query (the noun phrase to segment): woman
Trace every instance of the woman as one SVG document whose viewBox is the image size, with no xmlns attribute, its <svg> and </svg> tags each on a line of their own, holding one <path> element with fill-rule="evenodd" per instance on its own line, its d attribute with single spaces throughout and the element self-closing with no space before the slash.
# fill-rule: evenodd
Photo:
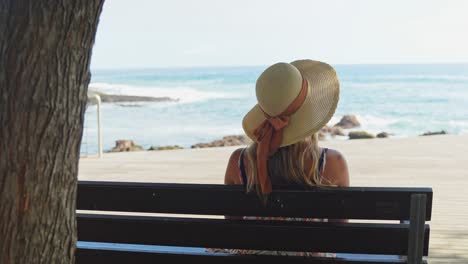
<svg viewBox="0 0 468 264">
<path fill-rule="evenodd" d="M 336 73 L 330 65 L 321 62 L 309 60 L 302 60 L 289 63 L 278 63 L 267 68 L 259 77 L 256 84 L 256 92 L 258 103 L 243 119 L 243 128 L 248 137 L 252 139 L 254 143 L 247 148 L 235 150 L 230 157 L 225 176 L 225 184 L 235 184 L 244 185 L 248 191 L 256 191 L 262 198 L 272 191 L 272 185 L 281 184 L 303 184 L 313 186 L 349 186 L 349 174 L 345 159 L 337 150 L 318 147 L 317 132 L 329 121 L 335 110 L 339 99 L 339 84 Z M 255 250 L 233 250 L 232 253 L 252 254 L 311 255 L 326 255 L 322 253 L 257 251 Z M 325 219 L 289 219 L 281 218 L 277 220 L 328 221 Z M 254 219 L 262 219 L 260 216 Z"/>
</svg>

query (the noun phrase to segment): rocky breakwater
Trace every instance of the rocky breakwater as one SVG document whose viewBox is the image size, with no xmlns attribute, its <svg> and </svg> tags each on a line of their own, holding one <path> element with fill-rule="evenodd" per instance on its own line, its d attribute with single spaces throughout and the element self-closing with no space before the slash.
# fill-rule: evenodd
<svg viewBox="0 0 468 264">
<path fill-rule="evenodd" d="M 89 105 L 93 105 L 97 103 L 95 97 L 94 99 L 93 95 L 99 95 L 101 99 L 101 102 L 106 103 L 131 103 L 154 102 L 175 102 L 179 100 L 171 98 L 167 97 L 154 97 L 142 96 L 120 95 L 108 94 L 92 90 L 88 90 L 88 103 Z M 136 105 L 131 105 L 134 106 Z"/>
<path fill-rule="evenodd" d="M 133 140 L 116 140 L 115 145 L 115 147 L 108 151 L 106 152 L 122 152 L 139 151 L 143 151 L 144 149 L 144 148 L 136 144 L 135 144 Z"/>
<path fill-rule="evenodd" d="M 350 140 L 357 139 L 368 139 L 375 138 L 376 136 L 372 134 L 365 131 L 352 131 L 348 133 L 348 135 Z"/>
<path fill-rule="evenodd" d="M 429 131 L 422 134 L 419 136 L 427 136 L 440 135 L 444 135 L 449 134 L 444 130 L 440 130 L 442 131 Z"/>
<path fill-rule="evenodd" d="M 394 135 L 386 132 L 381 132 L 376 135 L 378 139 L 379 138 L 386 138 L 392 135 Z"/>
<path fill-rule="evenodd" d="M 324 126 L 319 132 L 319 139 L 322 140 L 326 139 L 328 135 L 332 137 L 339 136 L 347 136 L 351 139 L 362 139 L 377 138 L 385 138 L 390 136 L 391 134 L 384 132 L 377 134 L 377 136 L 374 135 L 365 131 L 351 131 L 347 132 L 348 129 L 353 129 L 357 128 L 361 126 L 361 124 L 355 115 L 344 115 L 339 122 L 332 126 Z"/>
<path fill-rule="evenodd" d="M 323 126 L 318 133 L 319 140 L 323 140 L 327 138 L 327 136 L 335 137 L 336 136 L 346 136 L 347 134 L 345 130 L 346 129 L 355 128 L 360 126 L 361 124 L 360 123 L 355 115 L 344 115 L 338 123 L 333 126 Z"/>
<path fill-rule="evenodd" d="M 147 150 L 149 151 L 153 151 L 170 150 L 177 150 L 182 149 L 184 148 L 178 145 L 169 145 L 167 146 L 152 146 Z"/>
<path fill-rule="evenodd" d="M 191 148 L 203 148 L 218 147 L 233 146 L 244 145 L 248 145 L 252 142 L 247 136 L 243 135 L 229 135 L 231 136 L 226 136 L 221 139 L 206 143 L 199 143 L 191 146 Z"/>
<path fill-rule="evenodd" d="M 319 139 L 321 140 L 325 139 L 327 135 L 329 135 L 333 137 L 338 136 L 346 136 L 346 133 L 343 128 L 335 126 L 331 127 L 329 126 L 325 126 L 319 130 L 318 135 Z"/>
<path fill-rule="evenodd" d="M 349 129 L 361 126 L 361 125 L 356 116 L 354 115 L 344 115 L 338 123 L 333 126 L 335 127 L 339 127 L 343 129 Z"/>
</svg>

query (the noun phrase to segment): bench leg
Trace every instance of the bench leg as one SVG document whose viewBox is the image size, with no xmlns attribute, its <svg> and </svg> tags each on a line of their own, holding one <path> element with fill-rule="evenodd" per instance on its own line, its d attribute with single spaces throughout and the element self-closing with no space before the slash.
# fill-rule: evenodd
<svg viewBox="0 0 468 264">
<path fill-rule="evenodd" d="M 410 225 L 408 245 L 408 264 L 421 264 L 422 262 L 424 243 L 425 220 L 426 216 L 426 194 L 413 194 L 411 197 Z"/>
</svg>

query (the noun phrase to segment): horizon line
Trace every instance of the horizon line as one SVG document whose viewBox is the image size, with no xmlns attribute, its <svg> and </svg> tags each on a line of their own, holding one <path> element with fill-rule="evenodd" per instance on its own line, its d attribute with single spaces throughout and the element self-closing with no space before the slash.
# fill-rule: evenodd
<svg viewBox="0 0 468 264">
<path fill-rule="evenodd" d="M 223 68 L 246 68 L 265 67 L 269 65 L 265 64 L 255 64 L 257 65 L 251 64 L 253 65 L 190 65 L 182 66 L 184 65 L 168 66 L 153 66 L 131 67 L 98 67 L 94 68 L 90 67 L 91 71 L 119 70 L 140 70 L 163 69 L 184 69 Z M 400 65 L 409 65 L 407 66 L 416 65 L 468 65 L 468 61 L 464 62 L 413 62 L 407 63 L 403 62 L 377 63 L 338 63 L 336 64 L 330 63 L 330 65 L 337 66 L 369 66 Z"/>
</svg>

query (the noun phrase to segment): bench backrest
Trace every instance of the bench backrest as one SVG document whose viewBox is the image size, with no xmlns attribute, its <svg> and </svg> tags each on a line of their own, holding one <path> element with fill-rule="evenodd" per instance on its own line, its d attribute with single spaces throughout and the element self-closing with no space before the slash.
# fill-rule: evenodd
<svg viewBox="0 0 468 264">
<path fill-rule="evenodd" d="M 97 212 L 78 214 L 78 240 L 83 241 L 184 247 L 246 249 L 364 254 L 395 255 L 408 256 L 408 263 L 417 263 L 428 254 L 429 226 L 424 224 L 431 219 L 432 193 L 431 188 L 379 188 L 361 187 L 339 188 L 310 188 L 295 186 L 276 186 L 266 204 L 261 202 L 255 194 L 246 194 L 242 186 L 191 184 L 126 183 L 121 182 L 79 182 L 77 210 L 92 210 Z M 166 260 L 202 261 L 207 263 L 224 262 L 261 263 L 281 260 L 281 258 L 261 256 L 225 256 L 213 254 L 200 254 L 126 251 L 79 248 L 77 255 L 77 263 L 87 263 L 91 260 L 108 261 L 122 261 L 127 257 L 135 263 L 154 263 L 155 259 Z M 208 219 L 204 218 L 130 215 L 121 215 L 114 212 L 124 212 L 232 216 L 272 216 L 308 218 L 375 220 L 397 220 L 393 223 L 359 222 L 341 223 L 277 221 L 250 221 L 231 219 Z M 288 258 L 287 263 L 303 263 L 301 258 Z M 356 263 L 359 256 L 341 262 Z M 329 263 L 327 259 L 317 259 L 317 263 Z M 406 262 L 400 259 L 393 263 Z M 364 263 L 385 263 L 376 261 Z M 99 211 L 114 211 L 104 213 Z"/>
</svg>

